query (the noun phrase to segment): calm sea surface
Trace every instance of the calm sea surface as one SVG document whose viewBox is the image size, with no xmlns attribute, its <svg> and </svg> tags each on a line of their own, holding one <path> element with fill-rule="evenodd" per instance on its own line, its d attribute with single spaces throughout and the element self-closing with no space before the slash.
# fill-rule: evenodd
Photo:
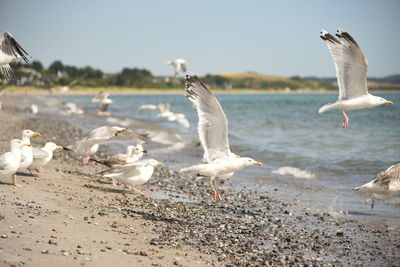
<svg viewBox="0 0 400 267">
<path fill-rule="evenodd" d="M 334 111 L 318 114 L 318 109 L 324 104 L 336 101 L 337 94 L 222 94 L 216 96 L 222 105 L 229 122 L 231 148 L 234 153 L 244 156 L 249 156 L 264 163 L 264 167 L 250 167 L 236 174 L 227 185 L 234 187 L 244 186 L 265 191 L 303 206 L 315 208 L 331 212 L 340 212 L 369 217 L 378 217 L 393 221 L 400 221 L 400 199 L 398 195 L 383 196 L 383 200 L 378 200 L 375 209 L 371 210 L 363 201 L 368 198 L 368 193 L 354 192 L 353 188 L 369 181 L 380 171 L 400 161 L 400 94 L 378 94 L 393 101 L 396 105 L 385 105 L 375 108 L 349 112 L 350 124 L 348 129 L 341 128 L 342 118 L 338 111 Z M 195 144 L 197 140 L 197 114 L 190 102 L 183 95 L 119 95 L 111 96 L 115 103 L 110 107 L 111 119 L 95 117 L 95 105 L 91 103 L 92 96 L 55 96 L 46 98 L 44 112 L 53 112 L 60 109 L 59 103 L 63 101 L 73 102 L 82 106 L 89 115 L 79 116 L 64 116 L 69 120 L 89 130 L 93 127 L 106 124 L 123 124 L 133 128 L 137 127 L 152 133 L 154 143 L 149 151 L 152 157 L 167 161 L 173 170 L 195 163 L 201 163 L 202 152 Z M 139 111 L 138 107 L 144 104 L 156 104 L 162 102 L 170 103 L 172 112 L 185 113 L 192 125 L 188 131 L 176 123 L 157 117 L 157 111 Z M 293 167 L 296 175 L 303 169 L 307 173 L 300 178 L 291 175 L 280 175 L 278 169 L 284 167 Z"/>
</svg>

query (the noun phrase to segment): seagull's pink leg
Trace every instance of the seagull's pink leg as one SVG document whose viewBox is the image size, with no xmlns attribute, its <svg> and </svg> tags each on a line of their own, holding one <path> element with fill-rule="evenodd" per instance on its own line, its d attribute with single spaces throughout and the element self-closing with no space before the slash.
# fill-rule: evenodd
<svg viewBox="0 0 400 267">
<path fill-rule="evenodd" d="M 342 110 L 343 122 L 343 128 L 348 128 L 349 123 L 349 119 L 345 112 Z"/>
<path fill-rule="evenodd" d="M 21 185 L 17 184 L 16 176 L 14 173 L 12 176 L 12 182 L 13 180 L 12 184 L 16 187 L 21 187 Z"/>
<path fill-rule="evenodd" d="M 220 194 L 216 189 L 213 183 L 213 181 L 215 177 L 216 176 L 210 178 L 210 184 L 214 192 L 214 194 L 213 199 L 217 201 L 222 200 L 222 196 Z"/>
</svg>

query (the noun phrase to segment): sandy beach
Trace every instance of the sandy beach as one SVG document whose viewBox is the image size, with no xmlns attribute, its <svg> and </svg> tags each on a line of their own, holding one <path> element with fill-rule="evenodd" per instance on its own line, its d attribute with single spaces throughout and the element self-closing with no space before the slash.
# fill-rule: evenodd
<svg viewBox="0 0 400 267">
<path fill-rule="evenodd" d="M 140 188 L 155 198 L 148 198 L 131 191 L 125 198 L 120 187 L 113 187 L 109 181 L 95 174 L 105 168 L 93 163 L 86 165 L 79 163 L 66 152 L 57 152 L 55 158 L 37 180 L 26 173 L 18 173 L 18 180 L 22 187 L 16 188 L 10 185 L 11 179 L 0 179 L 0 266 L 79 266 L 109 266 L 113 264 L 119 266 L 314 266 L 397 266 L 400 261 L 400 229 L 372 219 L 367 221 L 348 215 L 332 214 L 287 203 L 273 195 L 244 188 L 221 190 L 224 201 L 216 202 L 210 199 L 211 194 L 207 179 L 196 179 L 192 174 L 181 174 L 164 167 L 158 168 L 150 181 Z M 7 152 L 9 139 L 19 138 L 23 128 L 41 132 L 42 136 L 30 139 L 34 146 L 40 146 L 49 140 L 64 146 L 74 142 L 83 136 L 83 131 L 63 121 L 58 115 L 40 114 L 33 116 L 23 112 L 18 106 L 25 98 L 17 95 L 4 95 L 0 97 L 4 107 L 0 112 L 0 152 Z"/>
</svg>

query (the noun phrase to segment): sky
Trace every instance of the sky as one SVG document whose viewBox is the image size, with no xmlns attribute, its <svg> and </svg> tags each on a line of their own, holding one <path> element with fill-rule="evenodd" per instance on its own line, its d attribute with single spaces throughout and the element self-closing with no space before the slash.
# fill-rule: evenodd
<svg viewBox="0 0 400 267">
<path fill-rule="evenodd" d="M 380 77 L 400 73 L 400 1 L 394 0 L 310 0 L 306 1 L 286 0 L 273 1 L 203 0 L 199 1 L 163 0 L 129 1 L 113 0 L 0 0 L 0 32 L 8 30 L 29 53 L 33 60 L 39 60 L 46 66 L 56 60 L 60 60 L 65 64 L 81 67 L 89 65 L 107 72 L 114 73 L 125 67 L 149 69 L 154 75 L 170 75 L 173 69 L 164 62 L 168 60 L 182 58 L 187 60 L 189 71 L 202 75 L 209 73 L 252 71 L 265 74 L 284 76 L 308 76 L 333 77 L 336 73 L 327 48 L 319 36 L 321 28 L 333 33 L 339 28 L 345 28 L 358 42 L 368 59 L 370 77 Z"/>
</svg>

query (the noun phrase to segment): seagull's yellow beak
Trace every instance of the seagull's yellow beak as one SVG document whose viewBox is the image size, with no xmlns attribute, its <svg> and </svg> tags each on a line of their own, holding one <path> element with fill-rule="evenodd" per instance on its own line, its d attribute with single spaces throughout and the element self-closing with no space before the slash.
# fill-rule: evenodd
<svg viewBox="0 0 400 267">
<path fill-rule="evenodd" d="M 30 144 L 25 144 L 22 146 L 33 146 Z"/>
<path fill-rule="evenodd" d="M 64 148 L 61 146 L 57 146 L 57 149 L 62 150 Z"/>
<path fill-rule="evenodd" d="M 34 136 L 40 136 L 42 135 L 38 132 L 34 132 L 33 135 Z"/>
<path fill-rule="evenodd" d="M 236 158 L 240 158 L 240 155 L 235 155 Z"/>
<path fill-rule="evenodd" d="M 385 101 L 386 104 L 395 104 L 391 101 Z"/>
<path fill-rule="evenodd" d="M 163 166 L 165 164 L 161 162 L 160 162 L 156 165 L 159 166 Z"/>
<path fill-rule="evenodd" d="M 263 166 L 263 163 L 259 162 L 255 162 L 254 165 L 261 166 Z"/>
</svg>

